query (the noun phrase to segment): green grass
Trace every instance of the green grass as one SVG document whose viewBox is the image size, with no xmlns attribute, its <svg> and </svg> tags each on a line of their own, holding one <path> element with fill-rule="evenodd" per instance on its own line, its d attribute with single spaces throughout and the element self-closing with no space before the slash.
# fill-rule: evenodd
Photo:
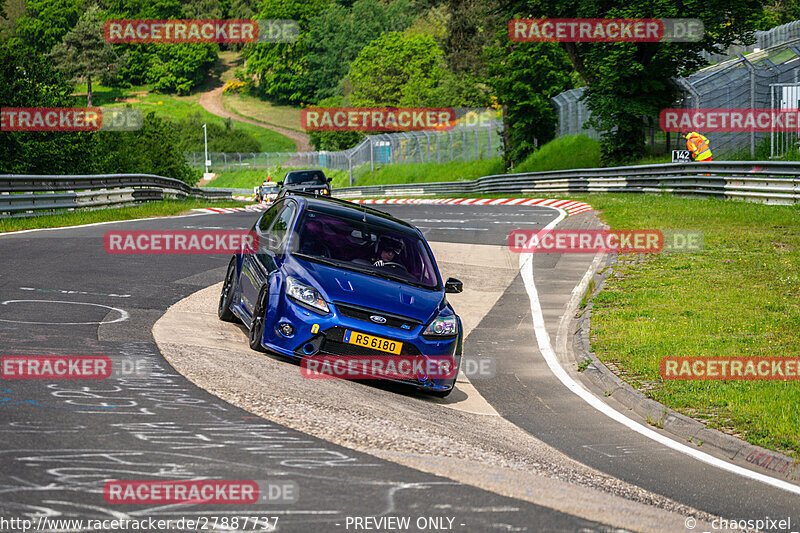
<svg viewBox="0 0 800 533">
<path fill-rule="evenodd" d="M 224 93 L 222 98 L 224 107 L 230 111 L 246 118 L 300 132 L 305 132 L 301 127 L 301 108 L 290 106 L 281 106 L 272 104 L 249 95 Z"/>
<path fill-rule="evenodd" d="M 592 325 L 592 347 L 602 361 L 617 364 L 631 384 L 644 389 L 650 397 L 676 410 L 706 421 L 709 425 L 741 436 L 750 442 L 800 457 L 800 381 L 663 381 L 659 375 L 659 361 L 666 356 L 800 356 L 800 205 L 783 207 L 731 201 L 684 199 L 671 196 L 570 196 L 591 203 L 612 228 L 677 228 L 704 231 L 704 252 L 695 254 L 657 254 L 646 256 L 624 256 L 604 288 L 595 298 Z"/>
<path fill-rule="evenodd" d="M 800 458 L 800 381 L 663 381 L 659 375 L 659 362 L 666 356 L 773 356 L 800 357 L 800 204 L 777 206 L 729 200 L 679 198 L 671 195 L 566 195 L 541 194 L 540 198 L 568 198 L 589 203 L 612 229 L 637 228 L 699 230 L 704 234 L 704 252 L 693 254 L 671 253 L 622 256 L 603 289 L 594 297 L 591 331 L 593 350 L 602 361 L 615 363 L 622 371 L 620 377 L 664 405 L 750 442 Z M 467 198 L 494 198 L 498 196 L 482 194 Z"/>
<path fill-rule="evenodd" d="M 440 164 L 432 163 L 392 164 L 370 171 L 360 172 L 355 184 L 359 186 L 370 185 L 419 183 L 429 182 L 446 181 L 472 180 L 487 175 L 503 173 L 503 165 L 500 158 L 469 161 L 454 161 Z"/>
<path fill-rule="evenodd" d="M 153 217 L 177 215 L 195 208 L 212 207 L 229 207 L 242 206 L 242 202 L 211 202 L 200 200 L 188 200 L 182 201 L 171 200 L 147 203 L 142 205 L 108 209 L 84 210 L 58 214 L 18 218 L 6 218 L 0 219 L 0 233 L 31 229 L 73 226 L 100 222 L 130 220 Z"/>
<path fill-rule="evenodd" d="M 149 92 L 148 87 L 134 87 L 129 89 L 111 88 L 93 84 L 93 106 L 100 106 L 119 107 L 129 105 L 141 109 L 144 114 L 153 111 L 164 117 L 176 120 L 186 119 L 198 113 L 206 121 L 224 126 L 225 119 L 209 113 L 198 104 L 198 94 L 186 96 L 176 96 Z M 248 132 L 260 143 L 260 152 L 296 152 L 296 146 L 292 140 L 269 129 L 254 125 L 233 121 L 233 128 Z M 79 106 L 86 106 L 86 96 L 75 96 L 74 105 Z M 85 84 L 76 86 L 75 93 L 85 93 L 87 89 Z M 196 151 L 202 151 L 204 146 L 200 145 Z"/>
<path fill-rule="evenodd" d="M 486 175 L 503 173 L 502 161 L 498 157 L 493 159 L 464 162 L 458 161 L 440 164 L 432 163 L 387 165 L 372 171 L 354 171 L 354 186 L 360 186 L 384 184 L 415 183 L 443 181 L 471 180 Z M 251 188 L 261 183 L 270 174 L 273 181 L 282 180 L 286 172 L 293 169 L 274 166 L 267 170 L 238 170 L 219 173 L 218 177 L 206 186 L 210 187 L 231 188 Z M 343 170 L 323 169 L 326 175 L 332 179 L 332 188 L 349 187 L 349 173 Z"/>
<path fill-rule="evenodd" d="M 600 144 L 585 135 L 573 135 L 557 138 L 543 145 L 513 169 L 515 173 L 587 168 L 595 168 L 600 166 Z"/>
</svg>

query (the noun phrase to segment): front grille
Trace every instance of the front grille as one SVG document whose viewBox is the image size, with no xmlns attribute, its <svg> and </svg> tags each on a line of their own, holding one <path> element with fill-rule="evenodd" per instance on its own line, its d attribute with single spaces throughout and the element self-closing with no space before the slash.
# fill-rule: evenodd
<svg viewBox="0 0 800 533">
<path fill-rule="evenodd" d="M 336 309 L 344 316 L 375 324 L 377 323 L 370 319 L 370 316 L 377 315 L 386 318 L 386 322 L 378 325 L 386 326 L 407 331 L 411 331 L 417 326 L 423 324 L 419 320 L 394 314 L 346 303 L 335 301 Z"/>
<path fill-rule="evenodd" d="M 368 357 L 369 356 L 391 356 L 392 354 L 353 344 L 343 342 L 345 328 L 336 326 L 326 330 L 324 334 L 325 338 L 321 345 L 319 353 L 325 355 L 342 355 Z M 413 343 L 404 342 L 400 355 L 422 355 Z"/>
</svg>

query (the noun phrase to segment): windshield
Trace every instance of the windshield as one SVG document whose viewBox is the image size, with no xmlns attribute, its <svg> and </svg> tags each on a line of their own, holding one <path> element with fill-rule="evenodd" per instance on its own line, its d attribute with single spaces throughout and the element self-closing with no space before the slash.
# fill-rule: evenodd
<svg viewBox="0 0 800 533">
<path fill-rule="evenodd" d="M 285 184 L 294 184 L 317 185 L 325 185 L 326 183 L 325 177 L 322 171 L 315 170 L 317 171 L 302 171 L 292 172 L 286 175 L 285 180 Z"/>
<path fill-rule="evenodd" d="M 363 272 L 367 274 L 405 282 L 431 289 L 438 288 L 439 282 L 433 261 L 423 240 L 416 236 L 390 231 L 383 227 L 308 210 L 300 226 L 297 237 L 292 244 L 295 255 L 320 261 Z"/>
</svg>

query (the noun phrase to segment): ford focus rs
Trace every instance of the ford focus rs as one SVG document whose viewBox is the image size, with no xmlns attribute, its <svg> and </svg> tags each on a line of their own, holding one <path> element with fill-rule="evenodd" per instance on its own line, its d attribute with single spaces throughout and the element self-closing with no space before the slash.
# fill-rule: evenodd
<svg viewBox="0 0 800 533">
<path fill-rule="evenodd" d="M 418 229 L 383 212 L 334 198 L 298 194 L 280 199 L 258 219 L 252 229 L 259 243 L 251 249 L 243 249 L 232 258 L 228 267 L 219 303 L 218 314 L 222 320 L 243 322 L 249 329 L 250 347 L 308 361 L 321 357 L 340 356 L 344 357 L 361 356 L 378 358 L 391 364 L 391 358 L 414 358 L 427 362 L 449 358 L 453 365 L 450 374 L 417 374 L 411 379 L 396 377 L 384 378 L 411 384 L 433 395 L 446 396 L 453 388 L 462 350 L 462 327 L 459 319 L 444 294 L 462 292 L 461 281 L 451 278 L 443 283 L 430 247 Z"/>
</svg>

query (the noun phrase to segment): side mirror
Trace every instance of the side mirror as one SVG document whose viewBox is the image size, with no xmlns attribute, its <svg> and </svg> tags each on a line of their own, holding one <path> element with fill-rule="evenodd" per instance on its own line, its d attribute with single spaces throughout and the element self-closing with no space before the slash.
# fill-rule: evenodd
<svg viewBox="0 0 800 533">
<path fill-rule="evenodd" d="M 332 178 L 328 177 L 325 178 L 326 182 L 326 183 L 330 184 L 332 182 Z"/>
<path fill-rule="evenodd" d="M 279 181 L 275 182 L 279 187 L 282 186 L 283 186 L 283 181 Z"/>
<path fill-rule="evenodd" d="M 460 280 L 450 277 L 452 278 L 448 278 L 445 284 L 445 293 L 459 293 L 463 292 L 463 284 Z"/>
</svg>

